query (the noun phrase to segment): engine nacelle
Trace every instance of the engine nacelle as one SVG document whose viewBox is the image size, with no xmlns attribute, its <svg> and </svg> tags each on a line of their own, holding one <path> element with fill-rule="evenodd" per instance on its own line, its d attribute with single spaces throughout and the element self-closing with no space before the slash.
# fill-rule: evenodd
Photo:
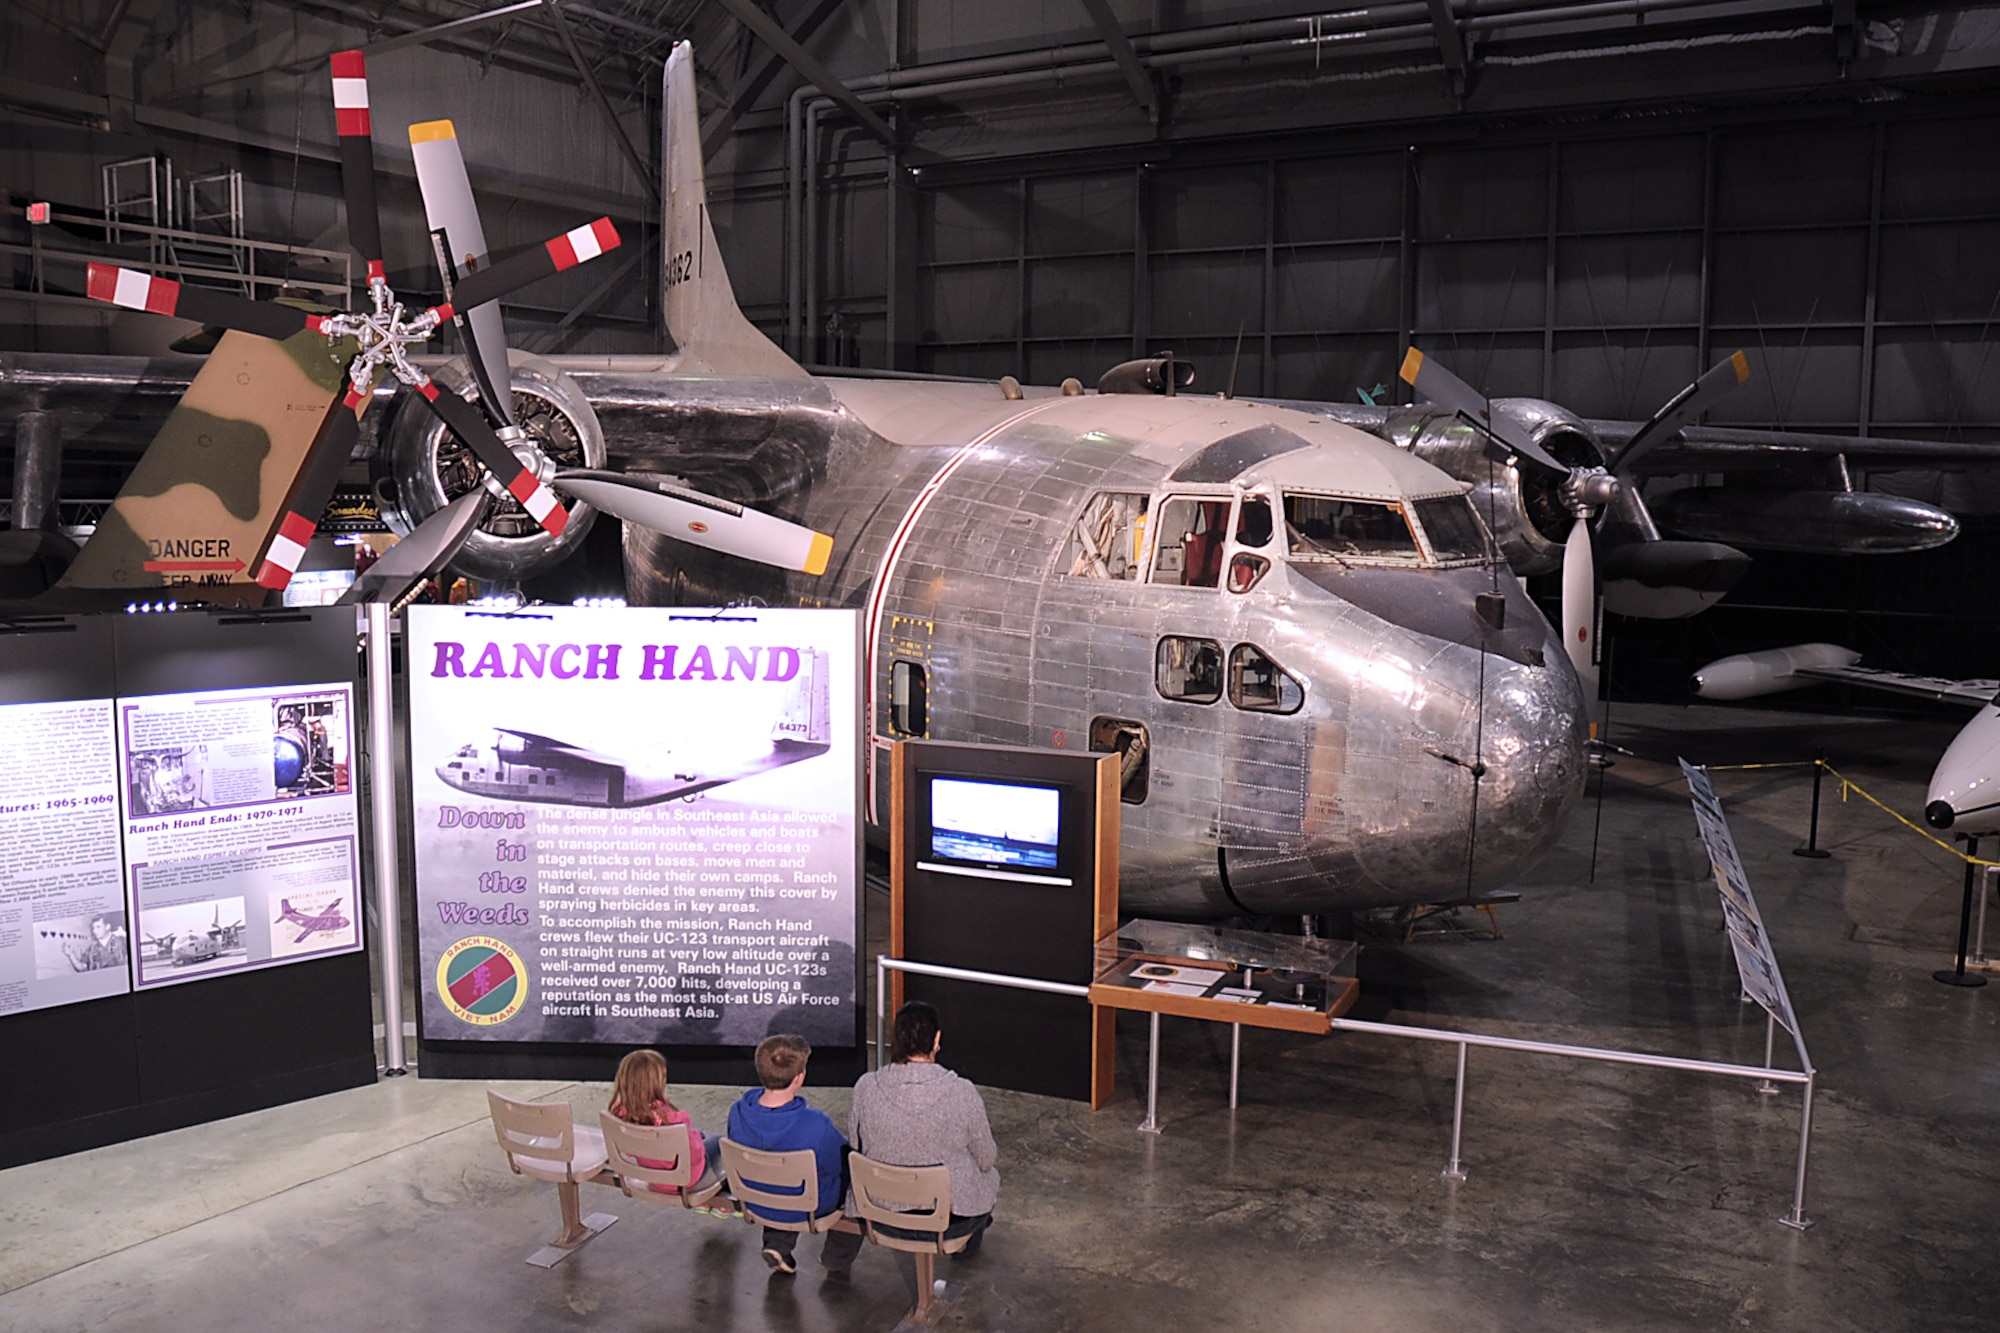
<svg viewBox="0 0 2000 1333">
<path fill-rule="evenodd" d="M 1396 411 L 1388 424 L 1391 437 L 1425 461 L 1472 486 L 1472 500 L 1493 531 L 1505 559 L 1517 575 L 1546 573 L 1559 568 L 1574 516 L 1561 495 L 1564 477 L 1532 463 L 1510 466 L 1484 433 L 1449 412 L 1428 405 Z M 1582 420 L 1554 404 L 1539 399 L 1509 398 L 1492 400 L 1492 412 L 1569 467 L 1602 467 L 1605 461 L 1596 440 Z"/>
<path fill-rule="evenodd" d="M 437 417 L 405 394 L 382 434 L 375 462 L 383 519 L 402 536 L 459 495 L 482 483 L 484 475 L 470 452 Z M 509 358 L 515 417 L 542 454 L 561 468 L 604 468 L 607 456 L 603 430 L 586 396 L 571 378 L 546 360 L 510 349 Z M 554 567 L 580 547 L 597 513 L 583 503 L 570 503 L 570 519 L 561 537 L 550 537 L 511 495 L 494 498 L 486 517 L 451 563 L 454 568 L 479 579 L 516 582 Z M 454 362 L 433 374 L 443 390 L 474 398 L 472 382 L 462 362 Z"/>
</svg>

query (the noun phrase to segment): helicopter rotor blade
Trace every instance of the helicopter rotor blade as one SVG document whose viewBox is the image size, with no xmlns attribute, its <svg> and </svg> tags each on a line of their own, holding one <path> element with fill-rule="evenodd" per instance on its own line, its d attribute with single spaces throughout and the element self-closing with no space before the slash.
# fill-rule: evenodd
<svg viewBox="0 0 2000 1333">
<path fill-rule="evenodd" d="M 588 261 L 623 243 L 609 217 L 603 217 L 471 274 L 455 289 L 453 309 L 470 309 L 496 299 L 530 283 Z"/>
<path fill-rule="evenodd" d="M 560 536 L 567 524 L 569 516 L 559 499 L 499 437 L 480 409 L 454 393 L 443 390 L 426 375 L 413 386 L 438 418 L 442 419 L 496 479 L 551 536 Z"/>
<path fill-rule="evenodd" d="M 366 264 L 370 283 L 384 278 L 383 253 L 377 200 L 368 93 L 363 52 L 357 49 L 334 53 L 331 59 L 332 93 L 340 145 L 341 169 L 350 245 Z"/>
<path fill-rule="evenodd" d="M 208 288 L 196 287 L 131 269 L 91 261 L 87 266 L 86 295 L 91 299 L 124 307 L 251 333 L 281 341 L 305 329 L 317 329 L 319 317 L 280 303 L 252 301 Z"/>
</svg>

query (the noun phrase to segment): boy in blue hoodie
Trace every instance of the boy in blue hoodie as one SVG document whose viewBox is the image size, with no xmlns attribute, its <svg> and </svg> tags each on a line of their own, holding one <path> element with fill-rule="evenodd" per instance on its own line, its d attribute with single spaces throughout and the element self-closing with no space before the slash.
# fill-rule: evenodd
<svg viewBox="0 0 2000 1333">
<path fill-rule="evenodd" d="M 811 1050 L 803 1035 L 781 1034 L 768 1037 L 758 1045 L 753 1061 L 762 1087 L 749 1090 L 732 1106 L 728 1119 L 728 1139 L 759 1150 L 778 1152 L 812 1149 L 817 1164 L 818 1206 L 814 1216 L 824 1216 L 842 1207 L 848 1188 L 846 1161 L 848 1142 L 826 1114 L 809 1106 L 800 1095 Z M 799 1232 L 764 1227 L 762 1256 L 773 1270 L 788 1275 L 797 1272 L 794 1252 Z M 864 1239 L 859 1231 L 829 1231 L 820 1254 L 822 1266 L 843 1273 L 850 1267 Z M 767 1211 L 756 1214 L 771 1221 L 796 1222 L 806 1220 L 803 1210 L 785 1212 Z"/>
</svg>

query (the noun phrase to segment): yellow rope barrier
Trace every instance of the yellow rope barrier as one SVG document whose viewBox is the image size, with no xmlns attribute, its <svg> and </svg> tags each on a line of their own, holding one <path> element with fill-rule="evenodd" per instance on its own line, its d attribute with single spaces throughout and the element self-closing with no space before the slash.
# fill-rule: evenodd
<svg viewBox="0 0 2000 1333">
<path fill-rule="evenodd" d="M 1741 771 L 1765 769 L 1783 769 L 1812 767 L 1821 762 L 1816 760 L 1726 765 L 1703 765 L 1704 770 L 1709 772 L 1730 771 Z"/>
<path fill-rule="evenodd" d="M 2000 860 L 1990 860 L 1971 855 L 1927 830 L 1892 808 L 1825 762 L 1821 760 L 1813 762 L 1841 782 L 1841 799 L 1844 804 L 1849 790 L 1853 791 L 1909 829 L 1947 853 L 1969 864 L 1985 867 L 2000 867 Z"/>
</svg>

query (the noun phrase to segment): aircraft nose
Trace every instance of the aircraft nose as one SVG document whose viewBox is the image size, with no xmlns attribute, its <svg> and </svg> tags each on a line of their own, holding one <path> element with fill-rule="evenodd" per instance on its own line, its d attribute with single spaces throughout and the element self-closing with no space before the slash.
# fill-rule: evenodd
<svg viewBox="0 0 2000 1333">
<path fill-rule="evenodd" d="M 1989 703 L 1966 725 L 1950 743 L 1934 770 L 1926 796 L 1925 817 L 1931 827 L 1981 833 L 2000 825 L 2000 707 Z"/>
<path fill-rule="evenodd" d="M 1570 811 L 1582 797 L 1585 767 L 1585 705 L 1580 684 L 1559 652 L 1545 668 L 1514 666 L 1495 673 L 1490 664 L 1482 717 L 1476 713 L 1471 725 L 1484 733 L 1479 742 L 1486 770 L 1479 780 L 1471 878 L 1477 885 L 1498 886 L 1524 871 L 1555 843 Z"/>
</svg>

